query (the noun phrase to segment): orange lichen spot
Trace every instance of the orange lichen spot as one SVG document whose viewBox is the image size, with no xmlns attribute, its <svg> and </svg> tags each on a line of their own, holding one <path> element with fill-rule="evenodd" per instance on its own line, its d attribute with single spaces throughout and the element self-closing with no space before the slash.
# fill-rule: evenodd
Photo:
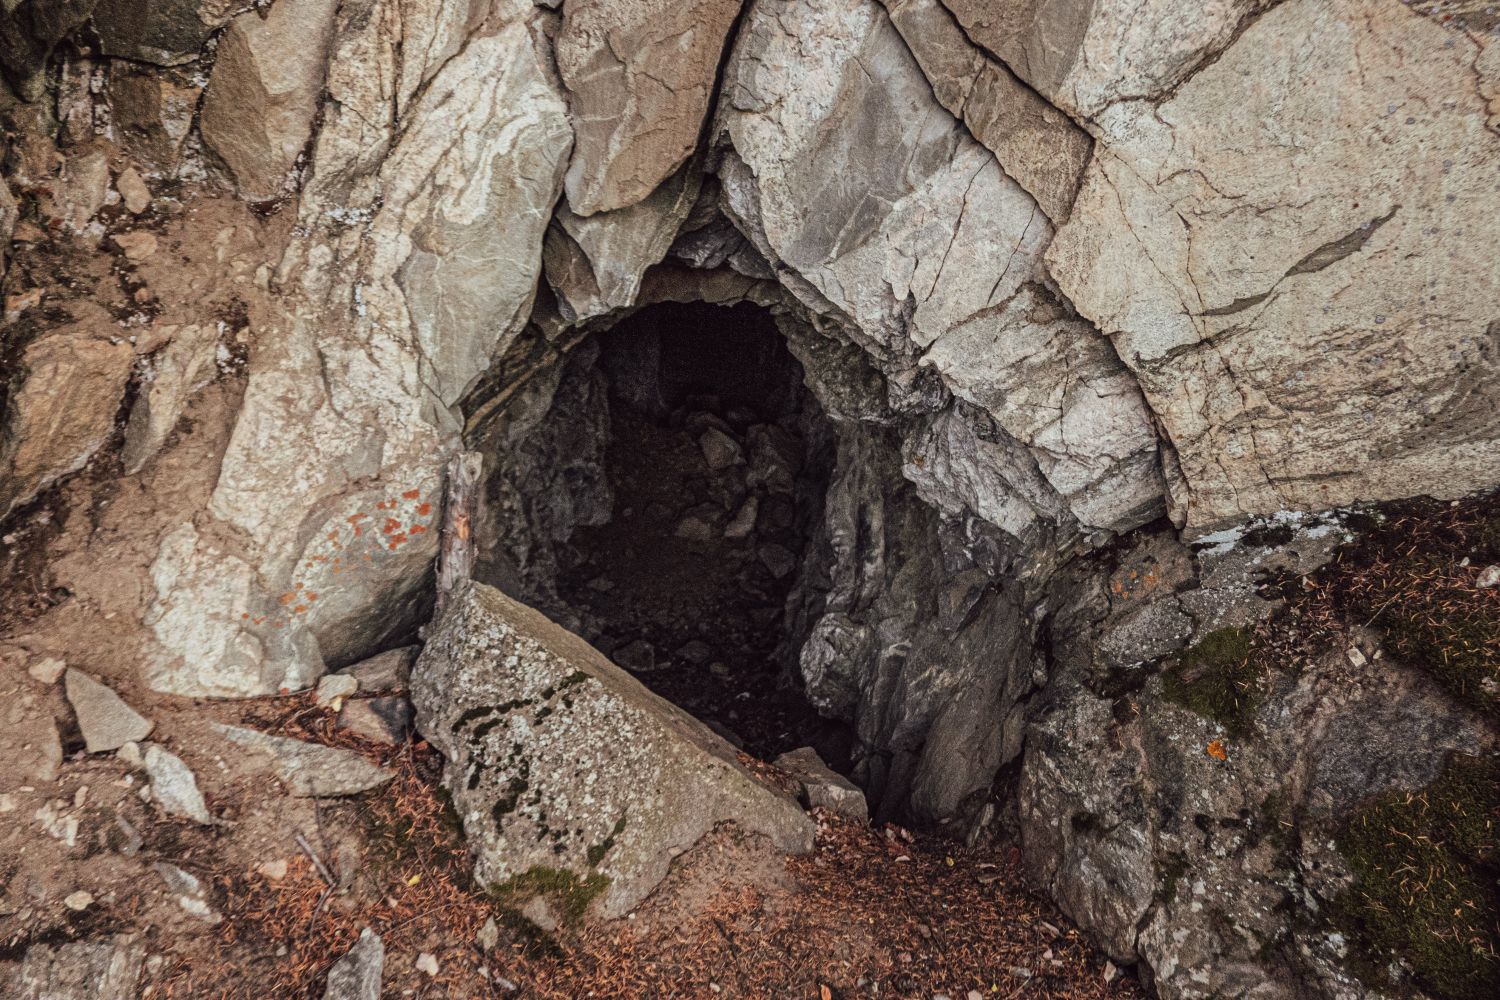
<svg viewBox="0 0 1500 1000">
<path fill-rule="evenodd" d="M 326 534 L 326 539 L 331 542 L 336 542 L 338 539 L 338 531 L 332 531 Z"/>
<path fill-rule="evenodd" d="M 355 537 L 362 537 L 362 528 L 358 525 L 354 525 L 354 533 Z"/>
<path fill-rule="evenodd" d="M 250 614 L 248 613 L 243 613 L 242 615 L 242 619 L 248 619 L 250 618 Z"/>
<path fill-rule="evenodd" d="M 368 519 L 369 515 L 361 512 L 350 515 L 346 520 L 348 523 L 355 524 L 361 520 Z"/>
<path fill-rule="evenodd" d="M 420 496 L 420 489 L 411 489 L 402 494 L 403 498 L 409 500 L 417 500 Z"/>
<path fill-rule="evenodd" d="M 294 590 L 300 590 L 304 588 L 304 584 L 301 582 L 294 582 Z"/>
<path fill-rule="evenodd" d="M 425 502 L 419 505 L 416 509 L 417 516 L 425 517 L 431 515 L 432 507 L 431 503 Z"/>
<path fill-rule="evenodd" d="M 1205 748 L 1205 753 L 1212 758 L 1219 761 L 1223 761 L 1227 760 L 1227 752 L 1225 746 L 1221 740 L 1216 739 L 1209 742 Z"/>
<path fill-rule="evenodd" d="M 389 549 L 393 551 L 408 540 L 405 533 L 399 533 L 391 537 L 389 544 Z"/>
<path fill-rule="evenodd" d="M 308 591 L 305 595 L 305 599 L 310 603 L 314 602 L 318 599 L 318 595 L 316 592 Z"/>
<path fill-rule="evenodd" d="M 293 592 L 286 592 L 281 595 L 278 602 L 283 606 L 291 604 L 296 598 L 296 594 Z"/>
<path fill-rule="evenodd" d="M 389 535 L 400 529 L 401 525 L 400 521 L 394 518 L 387 518 L 382 528 L 384 534 Z"/>
<path fill-rule="evenodd" d="M 424 525 L 418 524 L 414 524 L 408 527 L 408 532 L 413 535 L 425 533 L 428 529 Z"/>
<path fill-rule="evenodd" d="M 291 610 L 296 614 L 301 614 L 307 611 L 307 604 L 298 604 Z"/>
<path fill-rule="evenodd" d="M 369 553 L 365 553 L 363 557 L 364 561 L 371 561 L 372 557 Z"/>
<path fill-rule="evenodd" d="M 266 616 L 261 616 L 253 619 L 253 624 L 258 625 L 264 624 L 266 620 Z"/>
</svg>

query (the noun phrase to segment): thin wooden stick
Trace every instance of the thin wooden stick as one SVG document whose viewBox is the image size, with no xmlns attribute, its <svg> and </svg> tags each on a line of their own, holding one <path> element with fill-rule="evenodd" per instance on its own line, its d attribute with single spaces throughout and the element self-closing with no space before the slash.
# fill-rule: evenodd
<svg viewBox="0 0 1500 1000">
<path fill-rule="evenodd" d="M 448 467 L 448 482 L 437 577 L 437 610 L 440 615 L 451 594 L 471 576 L 474 560 L 473 528 L 479 504 L 482 457 L 478 452 L 464 451 L 455 455 Z"/>
</svg>

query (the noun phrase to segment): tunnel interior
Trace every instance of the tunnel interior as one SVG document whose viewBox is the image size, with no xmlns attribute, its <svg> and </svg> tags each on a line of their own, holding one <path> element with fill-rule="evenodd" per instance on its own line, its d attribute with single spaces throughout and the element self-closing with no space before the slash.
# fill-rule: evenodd
<svg viewBox="0 0 1500 1000">
<path fill-rule="evenodd" d="M 826 590 L 818 537 L 834 450 L 832 430 L 770 313 L 758 307 L 667 303 L 643 308 L 573 350 L 542 415 L 526 420 L 525 436 L 496 451 L 497 471 L 490 483 L 501 513 L 494 540 L 493 581 L 572 628 L 657 693 L 694 715 L 744 750 L 764 759 L 809 744 L 834 766 L 847 769 L 850 739 L 843 724 L 820 718 L 800 690 L 797 656 Z"/>
</svg>

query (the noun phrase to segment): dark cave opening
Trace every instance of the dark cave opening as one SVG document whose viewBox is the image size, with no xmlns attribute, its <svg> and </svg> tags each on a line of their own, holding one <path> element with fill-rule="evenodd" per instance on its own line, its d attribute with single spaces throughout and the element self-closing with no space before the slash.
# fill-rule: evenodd
<svg viewBox="0 0 1500 1000">
<path fill-rule="evenodd" d="M 833 432 L 770 313 L 758 307 L 668 303 L 643 308 L 573 351 L 542 419 L 500 460 L 501 474 L 492 482 L 527 527 L 520 559 L 511 561 L 512 589 L 568 625 L 645 684 L 748 752 L 766 759 L 799 746 L 814 745 L 832 767 L 848 769 L 851 741 L 847 725 L 820 718 L 801 691 L 796 658 L 827 593 L 826 572 L 815 555 L 834 450 Z"/>
</svg>

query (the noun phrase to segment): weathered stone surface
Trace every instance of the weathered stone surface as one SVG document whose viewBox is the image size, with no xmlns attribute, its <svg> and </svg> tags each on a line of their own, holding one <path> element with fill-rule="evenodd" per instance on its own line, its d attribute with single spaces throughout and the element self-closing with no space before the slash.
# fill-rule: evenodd
<svg viewBox="0 0 1500 1000">
<path fill-rule="evenodd" d="M 208 810 L 192 770 L 176 756 L 153 743 L 146 747 L 143 760 L 144 766 L 150 780 L 152 797 L 166 814 L 189 819 L 200 824 L 210 824 L 214 821 Z"/>
<path fill-rule="evenodd" d="M 222 19 L 214 17 L 214 8 L 224 6 L 217 0 L 99 0 L 93 11 L 92 21 L 104 55 L 164 65 L 176 65 L 196 59 L 212 31 L 222 23 Z"/>
<path fill-rule="evenodd" d="M 16 201 L 3 177 L 0 177 L 0 279 L 3 279 L 10 252 L 10 242 L 19 215 Z"/>
<path fill-rule="evenodd" d="M 1053 103 L 1079 117 L 1091 118 L 1111 103 L 1163 95 L 1194 73 L 1233 40 L 1237 32 L 1258 11 L 1274 5 L 1275 0 L 1213 0 L 1186 8 L 1167 0 L 1045 0 L 943 0 L 973 42 L 996 54 L 1008 67 Z"/>
<path fill-rule="evenodd" d="M 172 176 L 180 165 L 184 145 L 191 131 L 203 85 L 202 81 L 185 71 L 168 72 L 117 59 L 110 66 L 107 94 L 117 139 L 137 162 L 149 172 Z"/>
<path fill-rule="evenodd" d="M 860 822 L 868 821 L 868 809 L 863 792 L 851 782 L 829 769 L 812 747 L 805 747 L 778 756 L 773 763 L 796 779 L 800 786 L 803 799 L 810 808 L 821 808 Z"/>
<path fill-rule="evenodd" d="M 153 730 L 153 723 L 131 708 L 111 689 L 78 670 L 69 668 L 64 678 L 66 696 L 75 713 L 88 752 L 96 753 L 118 749 L 128 742 L 142 741 Z"/>
<path fill-rule="evenodd" d="M 289 172 L 308 141 L 323 84 L 337 0 L 305 0 L 299 3 L 274 5 L 268 12 L 253 11 L 237 16 L 218 42 L 217 54 L 200 115 L 200 128 L 205 143 L 227 164 L 242 195 L 254 199 L 270 199 L 282 194 Z"/>
<path fill-rule="evenodd" d="M 1041 886 L 1117 961 L 1146 963 L 1157 992 L 1168 1000 L 1233 995 L 1279 998 L 1367 995 L 1347 971 L 1345 938 L 1327 919 L 1333 900 L 1350 884 L 1346 866 L 1334 848 L 1333 829 L 1356 805 L 1392 789 L 1417 790 L 1436 778 L 1450 751 L 1484 752 L 1496 737 L 1420 675 L 1384 658 L 1348 658 L 1336 649 L 1299 672 L 1271 672 L 1248 705 L 1246 722 L 1232 730 L 1169 699 L 1158 676 L 1140 682 L 1123 713 L 1115 700 L 1089 691 L 1102 681 L 1097 655 L 1115 626 L 1176 605 L 1185 557 L 1162 538 L 1131 553 L 1094 600 L 1111 605 L 1107 620 L 1093 624 L 1064 609 L 1052 624 L 1056 664 L 1050 708 L 1029 728 L 1018 796 L 1024 861 Z M 1296 542 L 1281 558 L 1297 564 Z"/>
<path fill-rule="evenodd" d="M 133 214 L 139 215 L 149 207 L 151 202 L 151 191 L 138 171 L 133 167 L 127 167 L 116 176 L 115 186 L 127 210 Z"/>
<path fill-rule="evenodd" d="M 945 109 L 961 119 L 975 138 L 994 153 L 1002 168 L 1032 196 L 1055 225 L 1068 219 L 1093 143 L 1085 131 L 1014 76 L 1010 69 L 971 44 L 941 0 L 881 0 Z"/>
<path fill-rule="evenodd" d="M 209 383 L 216 374 L 217 333 L 211 325 L 203 324 L 163 331 L 170 339 L 166 347 L 149 358 L 143 365 L 143 384 L 128 418 L 121 458 L 126 474 L 135 474 L 155 455 L 175 427 L 189 398 Z"/>
<path fill-rule="evenodd" d="M 29 101 L 38 101 L 43 95 L 46 87 L 45 68 L 54 46 L 84 22 L 98 0 L 10 0 L 0 5 L 0 70 L 22 98 Z"/>
<path fill-rule="evenodd" d="M 108 314 L 94 306 L 86 312 L 91 318 L 50 332 L 31 343 L 22 356 L 5 414 L 5 423 L 0 428 L 0 518 L 60 479 L 83 468 L 114 432 L 114 419 L 134 360 L 129 343 L 107 340 Z"/>
<path fill-rule="evenodd" d="M 113 938 L 79 941 L 55 946 L 38 944 L 27 949 L 6 994 L 20 1000 L 135 1000 L 146 949 L 134 935 L 119 935 Z"/>
<path fill-rule="evenodd" d="M 105 150 L 96 148 L 66 159 L 52 198 L 49 214 L 61 228 L 71 233 L 80 234 L 104 205 L 109 192 L 110 179 L 108 155 Z"/>
<path fill-rule="evenodd" d="M 563 6 L 563 20 L 556 47 L 557 69 L 569 91 L 578 135 L 565 182 L 570 209 L 583 217 L 640 203 L 687 160 L 695 147 L 713 92 L 717 70 L 730 27 L 742 7 L 738 0 L 714 0 L 687 5 L 666 0 L 576 0 Z"/>
<path fill-rule="evenodd" d="M 573 324 L 636 304 L 645 270 L 663 259 L 697 198 L 702 175 L 687 167 L 665 181 L 657 190 L 627 208 L 580 217 L 566 205 L 559 205 L 542 248 L 546 277 L 556 296 L 563 319 Z"/>
<path fill-rule="evenodd" d="M 733 749 L 696 720 L 651 693 L 577 637 L 492 589 L 472 582 L 456 595 L 432 631 L 412 678 L 419 730 L 446 757 L 445 780 L 476 856 L 476 878 L 488 887 L 524 888 L 529 873 L 560 870 L 575 878 L 580 891 L 599 895 L 594 909 L 603 917 L 620 917 L 665 876 L 671 857 L 723 821 L 732 819 L 745 831 L 768 835 L 783 850 L 804 851 L 812 846 L 812 824 L 794 802 L 757 781 L 737 763 Z"/>
<path fill-rule="evenodd" d="M 31 698 L 11 698 L 4 719 L 4 726 L 0 733 L 0 751 L 15 769 L 14 773 L 29 782 L 49 782 L 55 779 L 63 758 L 62 747 L 56 724 L 49 710 Z"/>
<path fill-rule="evenodd" d="M 323 1000 L 380 1000 L 384 953 L 383 941 L 369 927 L 361 929 L 358 941 L 328 972 Z"/>
<path fill-rule="evenodd" d="M 1322 509 L 1362 498 L 1399 496 L 1418 488 L 1451 497 L 1493 484 L 1500 393 L 1493 302 L 1478 274 L 1489 266 L 1474 249 L 1486 243 L 1500 204 L 1490 167 L 1500 150 L 1485 97 L 1474 91 L 1475 43 L 1397 5 L 1365 0 L 1328 4 L 1290 0 L 1261 15 L 1221 56 L 1184 81 L 1160 104 L 1114 104 L 1095 119 L 1099 145 L 1071 220 L 1047 252 L 1051 273 L 1082 314 L 1111 336 L 1176 450 L 1184 481 L 1174 488 L 1191 532 L 1209 529 L 1247 514 Z M 1314 66 L 1322 85 L 1303 83 Z"/>
<path fill-rule="evenodd" d="M 420 586 L 435 549 L 441 471 L 459 430 L 455 402 L 524 324 L 535 290 L 548 211 L 557 198 L 571 138 L 564 104 L 548 76 L 529 20 L 539 16 L 532 4 L 507 4 L 480 30 L 454 15 L 452 6 L 429 2 L 396 15 L 388 4 L 340 22 L 329 84 L 352 108 L 329 118 L 319 132 L 301 212 L 308 238 L 294 242 L 278 273 L 283 291 L 259 336 L 243 404 L 208 512 L 195 537 L 169 536 L 153 570 L 158 592 L 149 619 L 161 649 L 149 668 L 165 689 L 197 694 L 212 686 L 262 693 L 309 684 L 329 661 L 351 660 L 410 628 L 424 611 Z M 400 107 L 399 132 L 390 110 Z"/>
<path fill-rule="evenodd" d="M 767 255 L 799 273 L 821 296 L 851 318 L 876 350 L 899 357 L 1010 298 L 1027 276 L 1051 237 L 1051 227 L 1035 203 L 940 104 L 904 42 L 875 0 L 801 1 L 783 4 L 755 4 L 748 14 L 728 70 L 723 116 L 731 139 L 751 174 L 748 208 L 765 239 Z M 746 179 L 721 170 L 726 189 L 745 189 Z"/>
<path fill-rule="evenodd" d="M 422 647 L 413 645 L 386 651 L 344 668 L 339 672 L 354 677 L 362 693 L 376 693 L 401 690 L 405 690 L 409 683 L 411 668 L 420 652 Z"/>
<path fill-rule="evenodd" d="M 393 744 L 404 742 L 411 733 L 414 722 L 414 709 L 410 701 L 400 695 L 387 697 L 351 699 L 345 702 L 339 713 L 337 724 L 339 728 L 376 743 Z"/>
<path fill-rule="evenodd" d="M 302 797 L 334 797 L 357 794 L 378 787 L 391 779 L 392 773 L 371 763 L 352 751 L 275 736 L 236 726 L 214 724 L 212 728 L 238 746 L 266 760 L 277 777 L 286 787 L 289 794 Z"/>
</svg>

